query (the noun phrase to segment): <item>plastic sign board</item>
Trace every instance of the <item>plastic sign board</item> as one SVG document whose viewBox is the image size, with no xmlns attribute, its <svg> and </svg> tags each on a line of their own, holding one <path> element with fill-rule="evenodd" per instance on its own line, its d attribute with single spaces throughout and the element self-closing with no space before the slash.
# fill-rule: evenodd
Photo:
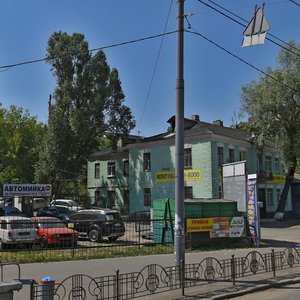
<svg viewBox="0 0 300 300">
<path fill-rule="evenodd" d="M 242 47 L 264 44 L 266 36 L 267 31 L 270 29 L 268 22 L 264 14 L 264 8 L 258 8 L 255 13 L 253 17 L 243 33 L 244 38 L 243 39 Z"/>
<path fill-rule="evenodd" d="M 174 182 L 175 180 L 175 171 L 161 171 L 156 173 L 156 181 L 157 183 L 166 182 Z M 198 169 L 186 169 L 188 170 L 184 170 L 184 181 L 198 181 L 202 180 L 202 171 Z"/>
<path fill-rule="evenodd" d="M 50 197 L 52 194 L 52 188 L 51 184 L 3 184 L 3 196 L 11 197 L 15 196 L 19 196 L 21 197 L 25 196 L 30 197 Z"/>
</svg>

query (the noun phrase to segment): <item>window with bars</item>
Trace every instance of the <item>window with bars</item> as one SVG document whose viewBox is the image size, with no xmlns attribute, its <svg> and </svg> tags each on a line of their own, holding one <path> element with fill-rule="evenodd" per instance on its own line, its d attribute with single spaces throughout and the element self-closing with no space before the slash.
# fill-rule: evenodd
<svg viewBox="0 0 300 300">
<path fill-rule="evenodd" d="M 146 172 L 147 171 L 151 170 L 151 156 L 149 152 L 147 152 L 143 154 L 143 168 Z"/>
<path fill-rule="evenodd" d="M 274 163 L 275 171 L 276 172 L 280 173 L 278 172 L 282 171 L 280 169 L 280 162 L 279 157 L 275 157 Z"/>
<path fill-rule="evenodd" d="M 192 167 L 192 152 L 191 148 L 188 148 L 184 149 L 184 167 Z"/>
<path fill-rule="evenodd" d="M 95 179 L 99 179 L 100 177 L 100 163 L 95 163 L 94 173 L 94 177 Z"/>
<path fill-rule="evenodd" d="M 151 189 L 149 188 L 144 188 L 144 206 L 147 207 L 151 207 Z"/>
<path fill-rule="evenodd" d="M 115 161 L 109 161 L 107 167 L 107 171 L 108 177 L 114 177 L 115 175 Z"/>
</svg>

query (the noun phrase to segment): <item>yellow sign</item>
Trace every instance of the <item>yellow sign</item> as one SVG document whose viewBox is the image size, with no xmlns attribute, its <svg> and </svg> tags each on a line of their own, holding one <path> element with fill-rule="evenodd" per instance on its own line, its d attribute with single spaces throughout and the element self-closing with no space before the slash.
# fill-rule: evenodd
<svg viewBox="0 0 300 300">
<path fill-rule="evenodd" d="M 202 171 L 198 169 L 187 169 L 189 170 L 184 170 L 184 180 L 187 181 L 198 181 L 202 180 Z M 175 171 L 161 171 L 156 173 L 156 182 L 174 182 L 175 180 Z"/>
<path fill-rule="evenodd" d="M 273 174 L 273 180 L 269 181 L 267 181 L 267 183 L 278 184 L 284 184 L 285 182 L 286 177 L 285 175 L 277 174 Z"/>
<path fill-rule="evenodd" d="M 209 231 L 213 230 L 213 223 L 214 219 L 212 218 L 199 218 L 195 219 L 187 219 L 186 230 L 188 232 L 202 232 Z"/>
</svg>

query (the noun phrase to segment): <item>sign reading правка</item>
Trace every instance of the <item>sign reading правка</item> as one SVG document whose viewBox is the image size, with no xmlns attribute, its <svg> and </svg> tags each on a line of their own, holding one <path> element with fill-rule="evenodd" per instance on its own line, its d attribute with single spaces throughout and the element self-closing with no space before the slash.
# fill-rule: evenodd
<svg viewBox="0 0 300 300">
<path fill-rule="evenodd" d="M 51 184 L 3 184 L 3 196 L 7 196 L 9 197 L 13 196 L 17 196 L 42 197 L 50 197 L 52 193 L 52 188 Z"/>
<path fill-rule="evenodd" d="M 184 170 L 184 181 L 198 181 L 202 180 L 202 171 L 198 169 L 186 169 L 188 170 Z M 175 171 L 161 171 L 156 173 L 156 182 L 174 182 L 175 180 Z"/>
</svg>

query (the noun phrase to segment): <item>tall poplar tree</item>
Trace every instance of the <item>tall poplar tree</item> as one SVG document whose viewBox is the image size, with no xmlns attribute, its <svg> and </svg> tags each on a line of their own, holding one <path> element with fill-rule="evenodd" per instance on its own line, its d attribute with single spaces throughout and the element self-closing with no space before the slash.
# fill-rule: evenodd
<svg viewBox="0 0 300 300">
<path fill-rule="evenodd" d="M 85 168 L 88 157 L 93 151 L 98 150 L 99 138 L 104 135 L 111 137 L 112 145 L 116 145 L 117 138 L 121 135 L 127 135 L 136 126 L 130 108 L 124 105 L 125 97 L 122 90 L 120 80 L 116 69 L 110 69 L 104 52 L 100 50 L 93 56 L 83 34 L 77 33 L 70 35 L 63 32 L 54 32 L 48 41 L 47 56 L 47 62 L 51 65 L 51 69 L 56 81 L 56 86 L 49 109 L 49 118 L 47 132 L 39 162 L 36 169 L 36 178 L 47 178 L 53 185 L 54 191 L 58 196 L 61 192 L 61 182 L 72 180 L 78 181 L 85 177 Z"/>
</svg>

